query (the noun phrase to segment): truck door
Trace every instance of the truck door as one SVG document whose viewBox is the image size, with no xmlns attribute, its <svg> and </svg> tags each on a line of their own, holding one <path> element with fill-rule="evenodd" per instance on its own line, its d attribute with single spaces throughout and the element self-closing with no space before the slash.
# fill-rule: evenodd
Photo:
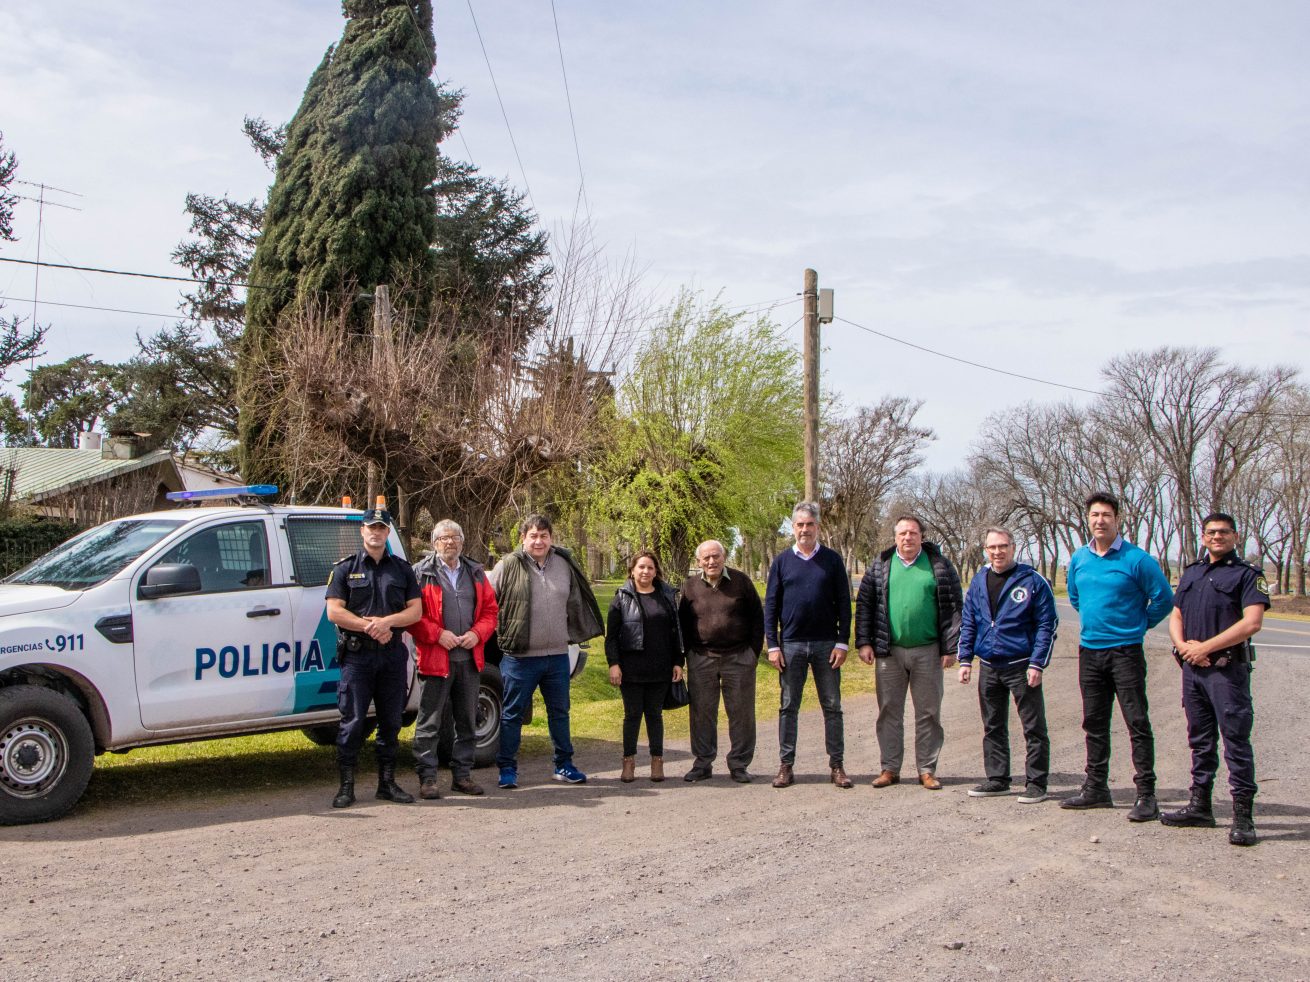
<svg viewBox="0 0 1310 982">
<path fill-rule="evenodd" d="M 138 573 L 132 589 L 134 659 L 142 725 L 154 731 L 274 717 L 290 712 L 296 671 L 289 589 L 282 573 L 280 551 L 268 548 L 273 529 L 268 518 L 262 516 L 217 522 L 194 531 Z M 155 564 L 192 564 L 200 574 L 201 592 L 149 599 L 140 598 L 136 588 Z"/>
</svg>

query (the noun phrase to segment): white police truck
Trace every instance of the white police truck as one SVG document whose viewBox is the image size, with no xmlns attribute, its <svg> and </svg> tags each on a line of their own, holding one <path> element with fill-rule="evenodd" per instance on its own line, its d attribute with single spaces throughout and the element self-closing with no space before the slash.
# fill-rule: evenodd
<svg viewBox="0 0 1310 982">
<path fill-rule="evenodd" d="M 87 787 L 96 754 L 144 746 L 299 728 L 320 745 L 336 738 L 338 669 L 336 631 L 325 617 L 324 589 L 333 563 L 361 548 L 358 509 L 263 504 L 256 496 L 277 490 L 261 486 L 212 492 L 180 492 L 187 497 L 244 495 L 243 504 L 152 512 L 111 521 L 83 532 L 0 583 L 0 825 L 54 820 L 75 805 Z M 500 723 L 500 671 L 489 658 L 479 701 L 477 759 L 482 765 L 494 758 Z M 412 651 L 407 721 L 418 711 Z M 403 557 L 403 545 L 393 529 L 389 548 Z"/>
</svg>

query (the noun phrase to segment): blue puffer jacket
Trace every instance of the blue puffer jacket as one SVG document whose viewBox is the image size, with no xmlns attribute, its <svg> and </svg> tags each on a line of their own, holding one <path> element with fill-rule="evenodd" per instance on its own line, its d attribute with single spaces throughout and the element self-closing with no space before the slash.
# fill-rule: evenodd
<svg viewBox="0 0 1310 982">
<path fill-rule="evenodd" d="M 1058 618 L 1053 594 L 1049 584 L 1033 567 L 1020 563 L 1007 582 L 999 603 L 996 618 L 992 618 L 988 593 L 986 566 L 975 575 L 964 598 L 958 657 L 961 664 L 970 664 L 975 656 L 993 665 L 1006 665 L 1021 660 L 1036 668 L 1043 669 L 1049 664 L 1058 625 Z"/>
</svg>

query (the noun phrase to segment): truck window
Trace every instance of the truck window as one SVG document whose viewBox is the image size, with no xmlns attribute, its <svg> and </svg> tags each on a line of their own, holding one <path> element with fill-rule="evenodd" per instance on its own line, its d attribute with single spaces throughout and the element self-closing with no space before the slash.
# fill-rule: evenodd
<svg viewBox="0 0 1310 982">
<path fill-rule="evenodd" d="M 85 590 L 109 579 L 151 547 L 184 524 L 184 520 L 150 519 L 128 519 L 104 524 L 88 530 L 62 544 L 9 577 L 5 582 L 38 585 L 49 585 L 71 590 Z"/>
<path fill-rule="evenodd" d="M 204 529 L 188 537 L 163 555 L 156 564 L 190 564 L 200 572 L 203 593 L 231 592 L 270 585 L 267 541 L 264 521 L 245 521 Z"/>
<path fill-rule="evenodd" d="M 360 533 L 360 516 L 342 517 L 289 517 L 286 522 L 287 535 L 297 584 L 305 587 L 326 585 L 331 567 L 341 559 L 354 554 L 362 547 Z"/>
</svg>

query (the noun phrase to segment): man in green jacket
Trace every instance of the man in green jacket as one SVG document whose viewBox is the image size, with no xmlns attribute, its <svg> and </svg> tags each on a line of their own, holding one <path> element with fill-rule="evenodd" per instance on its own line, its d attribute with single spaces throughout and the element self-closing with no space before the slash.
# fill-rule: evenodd
<svg viewBox="0 0 1310 982">
<path fill-rule="evenodd" d="M 554 545 L 552 524 L 544 515 L 533 514 L 522 525 L 521 547 L 502 559 L 489 574 L 499 605 L 498 640 L 503 656 L 500 667 L 504 686 L 498 763 L 500 789 L 518 787 L 517 761 L 523 720 L 536 689 L 541 690 L 554 752 L 554 779 L 571 784 L 586 783 L 586 775 L 574 766 L 570 726 L 570 676 L 568 646 L 603 634 L 603 618 L 587 577 L 568 551 Z"/>
</svg>

